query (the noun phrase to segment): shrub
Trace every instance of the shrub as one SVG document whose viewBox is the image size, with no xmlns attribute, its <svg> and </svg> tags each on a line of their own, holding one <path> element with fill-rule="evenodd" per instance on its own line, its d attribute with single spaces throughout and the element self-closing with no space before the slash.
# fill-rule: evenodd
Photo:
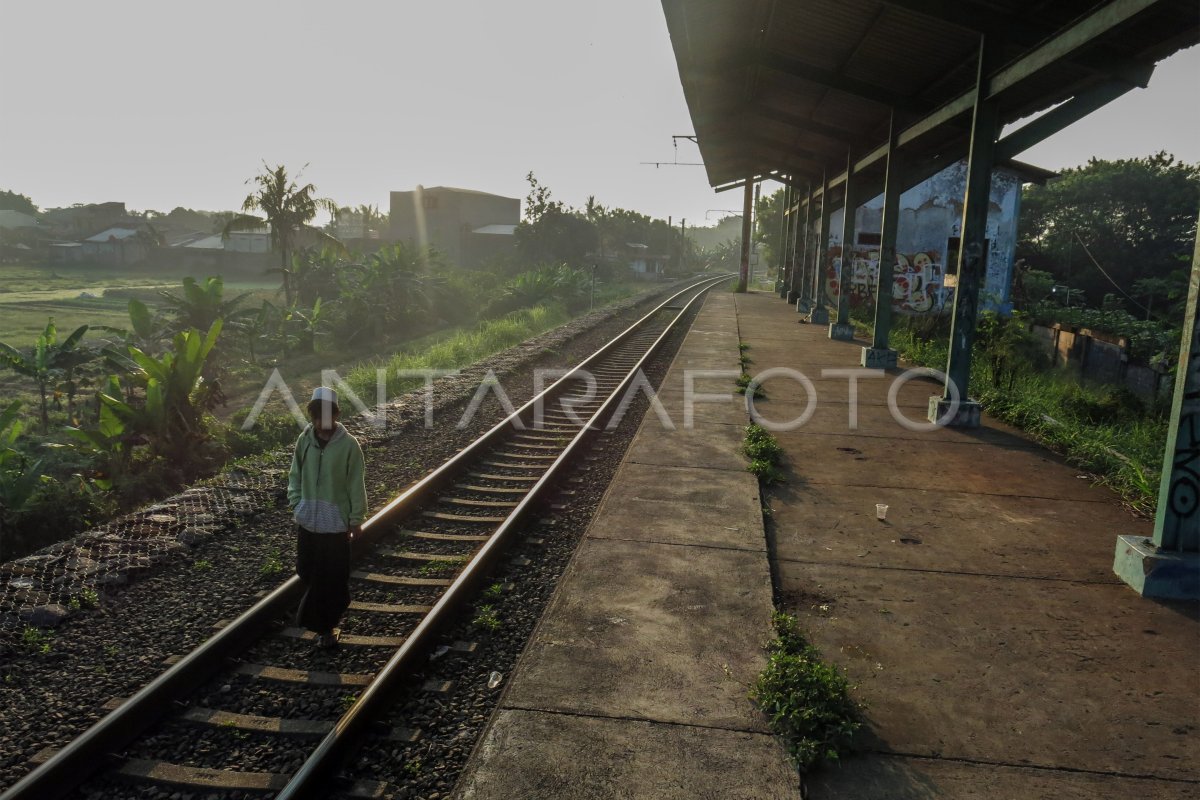
<svg viewBox="0 0 1200 800">
<path fill-rule="evenodd" d="M 502 627 L 502 623 L 496 612 L 495 607 L 487 603 L 476 607 L 476 613 L 472 621 L 472 626 L 478 629 L 482 629 L 491 632 L 495 632 Z"/>
<path fill-rule="evenodd" d="M 772 620 L 777 637 L 767 645 L 768 663 L 751 688 L 750 697 L 767 716 L 772 730 L 783 738 L 791 756 L 803 771 L 823 763 L 838 761 L 842 755 L 851 751 L 854 736 L 861 725 L 857 706 L 849 696 L 850 684 L 837 667 L 822 662 L 819 651 L 807 641 L 795 617 L 777 611 Z"/>
<path fill-rule="evenodd" d="M 746 470 L 753 474 L 765 485 L 783 481 L 784 476 L 781 470 L 772 462 L 762 459 L 752 459 Z"/>
<path fill-rule="evenodd" d="M 764 485 L 782 481 L 784 476 L 777 465 L 783 454 L 783 450 L 771 433 L 758 424 L 752 424 L 746 427 L 746 433 L 741 450 L 751 460 L 746 469 L 756 476 Z"/>
<path fill-rule="evenodd" d="M 1096 424 L 1113 424 L 1125 419 L 1142 415 L 1146 410 L 1144 405 L 1138 397 L 1125 387 L 1086 387 L 1073 383 L 1063 385 L 1060 402 L 1065 411 L 1080 421 Z"/>
<path fill-rule="evenodd" d="M 7 560 L 38 550 L 93 527 L 117 512 L 117 506 L 114 497 L 77 474 L 68 480 L 42 482 L 27 503 L 18 511 L 8 513 L 0 524 L 4 528 L 0 557 Z"/>
<path fill-rule="evenodd" d="M 778 462 L 783 452 L 781 447 L 771 433 L 757 423 L 746 426 L 746 433 L 743 445 L 743 451 L 750 460 L 762 459 L 773 464 Z"/>
<path fill-rule="evenodd" d="M 247 408 L 239 411 L 232 416 L 229 426 L 223 429 L 223 444 L 233 458 L 237 458 L 269 451 L 295 442 L 300 432 L 295 419 L 289 413 L 261 413 L 250 430 L 242 430 L 242 426 L 251 409 Z"/>
</svg>

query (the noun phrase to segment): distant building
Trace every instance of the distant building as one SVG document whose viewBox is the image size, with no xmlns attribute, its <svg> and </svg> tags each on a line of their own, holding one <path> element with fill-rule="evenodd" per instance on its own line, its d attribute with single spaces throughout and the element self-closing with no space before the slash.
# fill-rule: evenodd
<svg viewBox="0 0 1200 800">
<path fill-rule="evenodd" d="M 36 217 L 13 210 L 0 210 L 0 260 L 18 262 L 30 260 L 33 255 L 34 246 L 39 245 L 42 232 Z"/>
<path fill-rule="evenodd" d="M 520 200 L 478 191 L 441 186 L 428 188 L 418 186 L 414 191 L 395 191 L 390 193 L 390 233 L 393 240 L 434 247 L 452 263 L 465 267 L 475 267 L 489 258 L 512 253 L 515 242 L 514 231 L 520 220 Z"/>
<path fill-rule="evenodd" d="M 651 254 L 648 244 L 628 242 L 624 246 L 624 256 L 632 273 L 634 278 L 644 280 L 655 280 L 660 278 L 665 271 L 669 257 Z"/>
<path fill-rule="evenodd" d="M 135 227 L 115 226 L 101 231 L 78 242 L 58 242 L 48 245 L 48 256 L 53 263 L 79 263 L 121 266 L 139 263 L 145 260 L 148 252 L 148 245 L 152 242 Z"/>
<path fill-rule="evenodd" d="M 0 210 L 0 229 L 9 230 L 21 228 L 28 228 L 37 227 L 38 221 L 34 217 L 24 213 L 12 210 Z"/>
<path fill-rule="evenodd" d="M 175 237 L 168 242 L 168 246 L 174 248 L 186 248 L 210 250 L 224 250 L 224 240 L 220 233 L 215 234 L 195 231 Z"/>
<path fill-rule="evenodd" d="M 226 251 L 244 253 L 267 253 L 271 251 L 271 240 L 269 227 L 255 229 L 229 232 L 228 237 L 224 239 L 223 247 Z"/>
<path fill-rule="evenodd" d="M 893 311 L 902 314 L 946 314 L 952 309 L 967 161 L 962 160 L 901 194 L 891 298 Z M 1011 309 L 1010 296 L 1022 182 L 1043 182 L 1055 174 L 1029 165 L 1019 165 L 1019 169 L 996 168 L 991 178 L 983 284 L 980 297 L 985 308 Z M 850 268 L 844 272 L 850 307 L 874 302 L 879 266 L 883 201 L 881 194 L 856 209 L 854 242 L 849 246 Z M 838 276 L 843 249 L 841 238 L 843 209 L 831 213 L 829 247 L 823 267 L 826 302 L 836 305 L 839 292 Z"/>
<path fill-rule="evenodd" d="M 59 239 L 77 240 L 94 235 L 107 229 L 130 221 L 124 202 L 106 202 L 104 203 L 80 205 L 64 208 L 51 209 L 43 213 L 43 220 L 48 229 Z"/>
<path fill-rule="evenodd" d="M 351 209 L 341 209 L 337 214 L 334 223 L 334 236 L 344 243 L 378 242 L 386 232 L 379 229 L 387 224 L 381 215 L 369 217 L 360 211 Z"/>
<path fill-rule="evenodd" d="M 80 243 L 79 260 L 94 263 L 101 263 L 119 266 L 141 262 L 145 259 L 147 252 L 146 242 L 135 228 L 113 227 L 85 239 Z"/>
</svg>

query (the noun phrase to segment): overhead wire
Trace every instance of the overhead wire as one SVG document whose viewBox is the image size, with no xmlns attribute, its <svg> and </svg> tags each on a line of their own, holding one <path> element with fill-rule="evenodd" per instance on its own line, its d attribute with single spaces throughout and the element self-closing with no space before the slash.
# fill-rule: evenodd
<svg viewBox="0 0 1200 800">
<path fill-rule="evenodd" d="M 1086 244 L 1079 235 L 1077 231 L 1073 232 L 1075 237 L 1080 243 L 1088 257 L 1105 278 L 1123 295 L 1131 302 L 1149 314 L 1150 310 L 1132 297 L 1108 274 L 1092 254 Z"/>
</svg>

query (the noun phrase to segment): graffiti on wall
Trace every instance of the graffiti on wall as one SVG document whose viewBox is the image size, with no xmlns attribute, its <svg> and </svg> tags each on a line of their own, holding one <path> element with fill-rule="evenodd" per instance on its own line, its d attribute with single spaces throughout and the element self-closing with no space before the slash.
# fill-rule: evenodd
<svg viewBox="0 0 1200 800">
<path fill-rule="evenodd" d="M 892 306 L 894 312 L 905 314 L 948 313 L 952 305 L 954 290 L 945 286 L 945 271 L 943 254 L 933 251 L 919 251 L 914 253 L 898 253 L 893 267 Z M 849 305 L 853 308 L 874 303 L 879 265 L 879 248 L 856 248 L 849 251 L 850 263 L 846 275 Z M 841 268 L 842 248 L 834 245 L 828 252 L 825 261 L 825 290 L 830 305 L 837 305 L 840 289 L 838 276 Z"/>
<path fill-rule="evenodd" d="M 1182 379 L 1183 384 L 1179 394 L 1178 425 L 1173 452 L 1170 458 L 1170 478 L 1165 503 L 1160 503 L 1161 545 L 1174 550 L 1195 552 L 1200 550 L 1200 325 L 1197 316 L 1200 297 L 1199 277 L 1194 271 L 1187 312 L 1190 317 L 1191 339 L 1181 356 L 1176 380 Z"/>
</svg>

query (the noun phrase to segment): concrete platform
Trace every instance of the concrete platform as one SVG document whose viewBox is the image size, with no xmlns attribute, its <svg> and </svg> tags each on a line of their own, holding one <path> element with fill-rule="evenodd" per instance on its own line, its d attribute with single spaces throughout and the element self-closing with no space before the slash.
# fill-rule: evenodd
<svg viewBox="0 0 1200 800">
<path fill-rule="evenodd" d="M 733 394 L 733 378 L 697 380 L 696 391 L 730 395 L 724 402 L 694 404 L 693 427 L 684 428 L 684 369 L 738 370 L 738 333 L 733 294 L 714 290 L 707 299 L 664 382 L 661 400 L 677 429 L 664 430 L 655 414 L 648 413 L 532 640 L 506 687 L 497 712 L 457 788 L 461 798 L 643 798 L 647 800 L 707 798 L 800 798 L 798 775 L 746 696 L 748 687 L 766 663 L 762 645 L 770 638 L 771 580 L 757 480 L 747 472 L 740 447 L 747 418 L 743 397 Z"/>
<path fill-rule="evenodd" d="M 806 426 L 776 434 L 785 451 L 787 483 L 768 494 L 784 609 L 796 614 L 826 658 L 843 667 L 867 708 L 863 753 L 808 779 L 812 799 L 1200 797 L 1196 758 L 1200 734 L 1200 685 L 1195 672 L 1200 639 L 1197 604 L 1148 601 L 1120 583 L 1112 571 L 1112 542 L 1117 534 L 1148 535 L 1152 523 L 1128 514 L 1116 496 L 1019 432 L 985 416 L 981 429 L 914 433 L 892 420 L 887 411 L 889 379 L 859 381 L 858 430 L 849 430 L 847 381 L 817 379 L 824 368 L 856 368 L 863 343 L 831 341 L 824 330 L 796 324 L 794 312 L 771 294 L 749 294 L 735 299 L 754 370 L 785 366 L 812 376 L 821 402 Z M 775 419 L 801 410 L 808 400 L 797 386 L 778 381 L 761 407 Z M 916 380 L 898 391 L 898 406 L 920 422 L 931 385 Z M 875 503 L 889 505 L 886 522 L 875 519 Z"/>
<path fill-rule="evenodd" d="M 769 527 L 783 609 L 798 615 L 817 648 L 847 673 L 867 711 L 858 755 L 806 777 L 812 800 L 924 800 L 928 798 L 1200 798 L 1196 759 L 1200 722 L 1200 607 L 1140 598 L 1111 572 L 1115 534 L 1148 535 L 1151 522 L 1129 515 L 1117 498 L 1024 434 L 985 416 L 982 428 L 913 431 L 893 419 L 887 390 L 906 366 L 860 381 L 853 428 L 848 380 L 822 371 L 857 368 L 863 342 L 829 340 L 825 328 L 797 324 L 793 309 L 770 293 L 712 294 L 668 375 L 660 399 L 678 429 L 666 432 L 652 414 L 646 418 L 460 785 L 463 798 L 797 798 L 796 774 L 745 695 L 760 667 L 773 604 L 759 489 L 737 452 L 748 411 L 723 379 L 697 381 L 697 391 L 731 394 L 721 401 L 694 405 L 692 429 L 683 429 L 683 369 L 737 369 L 739 337 L 750 345 L 751 373 L 784 366 L 808 376 L 818 403 L 804 426 L 775 433 L 785 451 L 786 482 L 769 490 Z M 795 380 L 775 378 L 757 408 L 775 422 L 801 414 L 809 401 Z M 915 379 L 895 392 L 894 403 L 912 422 L 923 422 L 934 383 Z M 876 520 L 875 503 L 888 504 L 887 519 Z"/>
<path fill-rule="evenodd" d="M 571 798 L 575 800 L 678 800 L 744 798 L 791 800 L 800 794 L 789 787 L 797 781 L 793 770 L 785 764 L 771 738 L 759 734 L 642 722 L 517 710 L 502 710 L 489 728 L 472 763 L 480 767 L 466 776 L 457 795 L 465 800 L 506 800 L 542 798 Z"/>
</svg>

